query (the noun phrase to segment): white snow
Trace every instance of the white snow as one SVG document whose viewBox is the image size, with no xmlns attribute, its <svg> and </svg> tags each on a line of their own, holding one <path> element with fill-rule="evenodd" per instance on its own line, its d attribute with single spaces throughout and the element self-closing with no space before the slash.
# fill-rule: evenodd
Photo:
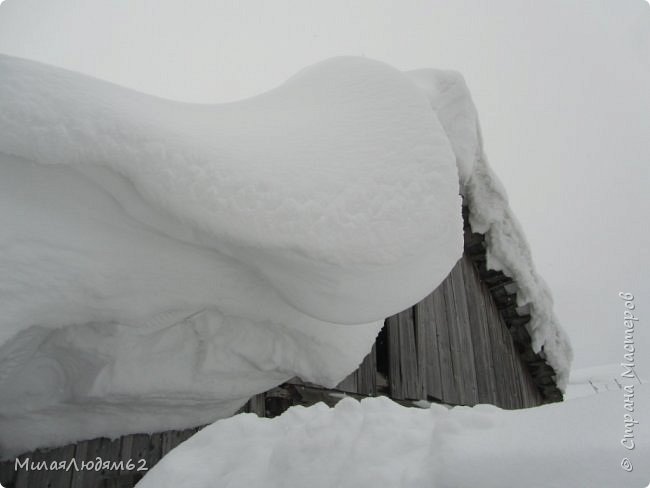
<svg viewBox="0 0 650 488">
<path fill-rule="evenodd" d="M 93 169 L 103 165 L 126 177 L 147 200 L 214 238 L 206 244 L 242 259 L 259 269 L 294 306 L 320 319 L 356 323 L 374 320 L 415 296 L 425 296 L 438 274 L 448 272 L 447 259 L 458 257 L 459 221 L 454 214 L 459 205 L 454 156 L 444 131 L 422 95 L 402 73 L 379 62 L 356 58 L 335 58 L 305 69 L 271 92 L 238 103 L 204 106 L 164 101 L 60 69 L 4 56 L 0 68 L 2 76 L 0 146 L 3 152 L 40 163 L 63 164 Z M 409 281 L 382 279 L 388 272 L 414 273 Z M 365 291 L 368 273 L 375 273 L 372 290 L 382 294 L 381 301 Z M 322 294 L 332 295 L 338 306 L 322 299 Z M 433 271 L 428 277 L 419 271 L 423 267 Z"/>
<path fill-rule="evenodd" d="M 456 165 L 451 145 L 424 95 L 400 72 L 378 62 L 353 58 L 332 59 L 305 69 L 277 89 L 247 101 L 217 106 L 184 104 L 158 99 L 64 70 L 20 59 L 0 56 L 0 394 L 0 452 L 6 457 L 26 450 L 88 438 L 187 427 L 232 414 L 247 398 L 294 376 L 332 386 L 352 371 L 369 351 L 385 317 L 409 306 L 436 288 L 462 254 L 462 227 Z"/>
<path fill-rule="evenodd" d="M 429 69 L 413 70 L 406 73 L 427 96 L 450 141 L 455 154 L 461 185 L 461 192 L 473 173 L 476 162 L 482 149 L 478 116 L 469 91 L 461 74 L 453 71 Z"/>
<path fill-rule="evenodd" d="M 338 488 L 366 486 L 448 488 L 482 487 L 573 488 L 645 487 L 650 480 L 650 430 L 644 418 L 650 411 L 650 390 L 638 386 L 635 392 L 635 414 L 624 410 L 622 393 L 613 392 L 530 409 L 508 411 L 487 405 L 448 408 L 434 404 L 428 409 L 403 407 L 383 397 L 365 399 L 360 402 L 347 397 L 331 409 L 321 403 L 308 408 L 293 407 L 276 419 L 259 419 L 253 414 L 242 414 L 208 426 L 170 452 L 137 484 L 138 488 L 287 487 Z M 633 429 L 634 449 L 628 450 L 621 445 L 625 413 L 638 422 Z M 625 457 L 632 463 L 633 470 L 627 473 L 620 466 Z"/>
<path fill-rule="evenodd" d="M 380 62 L 357 58 L 336 58 L 306 68 L 278 88 L 251 99 L 223 105 L 186 104 L 160 99 L 58 68 L 0 55 L 0 310 L 0 457 L 88 438 L 189 427 L 231 415 L 247 398 L 294 376 L 328 386 L 338 383 L 359 364 L 371 347 L 384 318 L 419 301 L 443 280 L 462 253 L 461 192 L 470 204 L 474 230 L 487 233 L 489 265 L 505 271 L 519 282 L 521 304 L 531 304 L 533 344 L 557 371 L 560 388 L 565 385 L 572 352 L 553 314 L 550 293 L 533 268 L 530 252 L 500 185 L 484 160 L 476 111 L 460 74 L 430 70 L 404 74 Z"/>
<path fill-rule="evenodd" d="M 624 368 L 619 364 L 607 364 L 605 365 L 595 366 L 577 369 L 572 370 L 566 392 L 566 398 L 577 398 L 612 391 L 623 392 L 625 384 L 642 385 L 646 380 L 637 376 L 629 377 L 630 374 L 628 368 Z"/>
</svg>

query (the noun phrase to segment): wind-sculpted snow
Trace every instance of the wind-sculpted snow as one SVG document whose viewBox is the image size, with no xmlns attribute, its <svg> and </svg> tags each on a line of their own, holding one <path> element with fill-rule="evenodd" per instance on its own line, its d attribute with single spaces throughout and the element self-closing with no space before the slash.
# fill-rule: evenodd
<svg viewBox="0 0 650 488">
<path fill-rule="evenodd" d="M 385 317 L 409 307 L 436 288 L 462 255 L 461 193 L 470 207 L 473 229 L 487 234 L 489 267 L 503 270 L 518 281 L 520 304 L 531 304 L 533 345 L 557 371 L 560 388 L 566 383 L 571 356 L 568 340 L 554 318 L 549 290 L 534 270 L 528 247 L 497 178 L 485 163 L 476 111 L 460 74 L 426 69 L 404 74 L 384 64 L 361 58 L 336 58 L 308 67 L 274 90 L 248 100 L 222 105 L 186 104 L 160 99 L 58 68 L 0 55 L 0 457 L 86 438 L 189 427 L 230 415 L 249 397 L 295 376 L 331 387 L 355 369 L 369 351 Z"/>
<path fill-rule="evenodd" d="M 148 201 L 215 238 L 209 244 L 258 268 L 293 305 L 318 318 L 349 323 L 363 322 L 384 316 L 413 299 L 424 296 L 448 269 L 449 261 L 458 257 L 460 240 L 455 159 L 444 130 L 420 93 L 405 75 L 379 62 L 353 58 L 336 58 L 303 70 L 283 85 L 263 95 L 237 103 L 207 106 L 167 102 L 70 72 L 4 56 L 0 63 L 2 89 L 0 93 L 1 117 L 0 147 L 3 152 L 37 162 L 95 167 L 104 165 L 127 178 Z M 412 274 L 408 282 L 388 278 L 397 274 Z M 366 290 L 368 274 L 373 274 L 373 290 Z M 335 299 L 337 306 L 322 298 L 325 293 Z"/>
<path fill-rule="evenodd" d="M 482 149 L 478 116 L 469 91 L 461 74 L 453 71 L 429 69 L 421 69 L 412 71 L 406 73 L 427 96 L 448 137 L 455 154 L 461 186 L 461 193 L 464 189 L 464 186 L 473 174 L 476 161 Z"/>
<path fill-rule="evenodd" d="M 181 104 L 151 97 L 68 71 L 0 55 L 0 451 L 5 455 L 86 438 L 187 427 L 232 414 L 248 397 L 296 375 L 314 382 L 333 386 L 355 368 L 370 349 L 384 318 L 411 305 L 438 286 L 463 252 L 458 176 L 452 146 L 424 94 L 403 74 L 383 64 L 363 59 L 339 58 L 307 68 L 276 89 L 252 99 L 219 106 Z"/>
<path fill-rule="evenodd" d="M 374 486 L 397 488 L 495 488 L 524 486 L 529 488 L 618 487 L 644 487 L 649 480 L 650 432 L 641 417 L 648 409 L 631 414 L 622 407 L 622 395 L 620 391 L 529 409 L 510 411 L 487 405 L 448 408 L 434 404 L 426 409 L 404 407 L 382 397 L 357 401 L 346 397 L 332 409 L 321 403 L 306 408 L 298 406 L 273 419 L 261 419 L 250 413 L 219 421 L 199 432 L 173 450 L 144 477 L 137 488 L 215 488 L 223 486 L 234 488 L 279 488 L 283 487 L 338 488 Z M 639 405 L 650 403 L 650 391 L 641 384 L 636 390 L 635 402 Z M 626 450 L 620 443 L 626 427 L 634 432 L 625 439 L 634 450 Z M 631 472 L 621 469 L 621 465 L 632 466 Z"/>
</svg>

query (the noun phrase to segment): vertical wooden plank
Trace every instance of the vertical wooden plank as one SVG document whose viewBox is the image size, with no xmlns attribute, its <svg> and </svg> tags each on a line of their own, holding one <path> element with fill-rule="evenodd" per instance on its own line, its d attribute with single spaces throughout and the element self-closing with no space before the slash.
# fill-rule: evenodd
<svg viewBox="0 0 650 488">
<path fill-rule="evenodd" d="M 141 478 L 141 476 L 134 474 L 129 474 L 125 474 L 106 479 L 100 482 L 97 488 L 133 488 L 136 484 Z"/>
<path fill-rule="evenodd" d="M 491 358 L 495 389 L 495 393 L 494 404 L 503 408 L 514 408 L 515 402 L 512 389 L 512 366 L 508 355 L 513 352 L 508 350 L 503 339 L 503 333 L 506 327 L 494 303 L 490 293 L 484 282 L 480 281 L 478 285 L 476 313 L 481 321 L 484 319 L 487 330 L 487 336 Z M 474 273 L 478 276 L 478 272 L 472 263 Z"/>
<path fill-rule="evenodd" d="M 109 439 L 98 438 L 80 442 L 77 443 L 74 456 L 79 470 L 75 470 L 72 474 L 72 478 L 70 481 L 70 488 L 96 487 L 102 479 L 101 466 L 96 470 L 89 466 L 91 462 L 93 466 L 97 460 L 112 460 L 116 458 L 111 456 L 109 452 L 104 453 L 103 445 L 102 441 Z M 118 449 L 115 453 L 116 456 L 119 452 L 119 440 L 117 443 Z"/>
<path fill-rule="evenodd" d="M 534 381 L 533 377 L 524 361 L 520 356 L 519 358 L 522 368 L 525 372 L 524 378 L 525 384 L 526 398 L 527 398 L 525 406 L 527 408 L 538 406 L 544 403 L 544 399 L 542 395 Z"/>
<path fill-rule="evenodd" d="M 512 355 L 516 353 L 512 339 L 503 319 L 500 314 L 491 296 L 484 284 L 481 286 L 486 290 L 485 299 L 490 328 L 490 336 L 493 347 L 493 355 L 495 362 L 495 369 L 497 380 L 497 388 L 498 404 L 503 408 L 509 409 L 518 408 L 521 402 L 520 397 L 518 379 L 515 375 Z"/>
<path fill-rule="evenodd" d="M 388 378 L 387 378 L 391 398 L 404 399 L 404 387 L 403 389 L 400 367 L 400 361 L 399 326 L 398 315 L 393 315 L 386 320 L 388 360 L 389 366 Z"/>
<path fill-rule="evenodd" d="M 461 340 L 460 347 L 461 354 L 466 358 L 463 362 L 463 373 L 465 377 L 465 384 L 464 399 L 467 405 L 475 405 L 479 402 L 478 398 L 477 371 L 474 359 L 474 348 L 472 338 L 471 327 L 468 310 L 468 301 L 467 293 L 462 266 L 462 259 L 456 265 L 452 271 L 452 285 L 459 322 L 460 340 Z"/>
<path fill-rule="evenodd" d="M 449 329 L 450 325 L 447 316 L 444 286 L 440 285 L 432 294 L 433 308 L 433 315 L 437 337 L 438 353 L 442 391 L 442 400 L 446 403 L 454 405 L 460 404 L 460 399 L 454 378 L 455 376 L 454 366 L 451 359 L 451 348 L 449 336 Z"/>
<path fill-rule="evenodd" d="M 16 478 L 17 473 L 15 469 L 15 458 L 10 460 L 1 462 L 0 465 L 0 484 L 6 487 L 13 486 Z M 20 456 L 21 460 L 25 456 Z"/>
<path fill-rule="evenodd" d="M 250 398 L 249 402 L 250 412 L 254 413 L 260 417 L 266 417 L 266 397 L 265 393 L 254 395 L 254 396 Z"/>
<path fill-rule="evenodd" d="M 458 389 L 460 402 L 464 405 L 475 405 L 478 400 L 476 376 L 467 308 L 467 302 L 462 275 L 461 263 L 457 263 L 448 277 L 443 283 L 448 321 L 451 356 L 454 372 L 454 378 Z"/>
<path fill-rule="evenodd" d="M 504 326 L 502 327 L 503 335 L 503 340 L 505 344 L 505 348 L 508 352 L 508 357 L 510 365 L 509 369 L 512 382 L 512 392 L 513 404 L 512 408 L 523 408 L 525 404 L 524 400 L 522 376 L 525 373 L 519 368 L 520 364 L 518 360 L 518 354 L 514 345 L 513 339 L 504 322 Z"/>
<path fill-rule="evenodd" d="M 136 471 L 144 475 L 147 471 L 139 471 L 138 468 L 143 467 L 147 469 L 147 470 L 154 466 L 160 459 L 162 454 L 162 438 L 159 432 L 151 435 L 141 434 L 138 435 L 140 441 L 139 448 L 134 454 L 133 461 L 137 464 Z M 141 464 L 142 460 L 145 463 Z"/>
<path fill-rule="evenodd" d="M 423 347 L 424 351 L 421 363 L 424 363 L 424 371 L 421 373 L 425 379 L 424 384 L 424 399 L 433 399 L 441 401 L 443 397 L 438 349 L 438 341 L 436 325 L 433 309 L 434 306 L 432 293 L 424 299 L 416 305 L 415 312 L 415 319 L 418 326 L 418 345 Z"/>
<path fill-rule="evenodd" d="M 29 488 L 30 484 L 29 479 L 31 471 L 26 470 L 21 468 L 15 473 L 14 484 L 14 488 Z M 28 457 L 31 461 L 34 458 L 35 452 L 31 452 L 25 456 L 21 456 L 21 461 Z"/>
<path fill-rule="evenodd" d="M 373 346 L 370 352 L 366 357 L 357 371 L 357 392 L 364 395 L 375 396 L 377 392 L 376 386 L 377 370 L 376 345 Z"/>
<path fill-rule="evenodd" d="M 521 386 L 523 403 L 521 408 L 528 408 L 537 406 L 543 403 L 543 399 L 527 367 L 519 355 L 517 358 L 517 370 L 519 373 L 519 377 Z"/>
<path fill-rule="evenodd" d="M 119 458 L 121 449 L 121 443 L 120 439 L 113 439 L 101 438 L 99 443 L 98 450 L 98 455 L 105 461 L 112 461 Z M 108 479 L 114 477 L 120 473 L 116 470 L 108 470 L 102 469 L 101 474 L 103 479 Z"/>
<path fill-rule="evenodd" d="M 102 469 L 97 470 L 90 468 L 82 469 L 83 466 L 92 462 L 94 466 L 95 460 L 115 460 L 119 453 L 120 443 L 119 441 L 112 442 L 105 438 L 98 438 L 90 440 L 83 441 L 76 444 L 75 457 L 79 470 L 72 473 L 72 478 L 70 484 L 70 488 L 77 488 L 94 487 L 98 486 L 106 473 L 102 473 Z M 115 476 L 119 472 L 111 472 L 109 476 Z"/>
<path fill-rule="evenodd" d="M 375 365 L 377 373 L 375 382 L 376 386 L 377 394 L 381 394 L 390 396 L 390 384 L 389 380 L 390 374 L 389 347 L 389 335 L 388 331 L 390 318 L 384 319 L 384 325 L 380 331 L 375 341 L 375 347 L 376 365 Z"/>
<path fill-rule="evenodd" d="M 83 488 L 85 484 L 90 487 L 95 486 L 99 481 L 99 477 L 92 472 L 89 472 L 83 469 L 86 462 L 88 462 L 94 451 L 93 446 L 88 445 L 93 441 L 81 441 L 76 444 L 75 457 L 76 464 L 79 470 L 72 473 L 72 478 L 70 484 L 70 488 Z"/>
<path fill-rule="evenodd" d="M 462 261 L 462 268 L 467 294 L 468 315 L 473 347 L 479 403 L 485 403 L 496 404 L 497 400 L 495 369 L 493 357 L 493 346 L 490 340 L 488 314 L 484 295 L 485 291 L 481 285 L 479 274 L 469 258 L 465 256 Z"/>
<path fill-rule="evenodd" d="M 178 430 L 168 431 L 161 434 L 161 457 L 164 457 L 167 453 L 192 436 L 196 432 L 195 429 L 189 429 L 185 430 Z"/>
<path fill-rule="evenodd" d="M 128 461 L 132 459 L 132 449 L 134 437 L 133 435 L 128 435 L 120 438 L 120 453 L 118 459 L 120 461 L 125 465 Z M 120 475 L 127 475 L 131 474 L 129 470 L 125 469 L 121 469 Z"/>
<path fill-rule="evenodd" d="M 120 475 L 123 480 L 134 479 L 140 479 L 146 472 L 137 471 L 141 466 L 141 458 L 146 464 L 147 469 L 159 459 L 162 452 L 162 440 L 160 435 L 156 435 L 157 439 L 152 439 L 149 435 L 143 434 L 128 435 L 121 438 L 121 446 L 118 459 L 123 462 L 124 469 L 121 470 Z M 127 465 L 131 461 L 131 466 Z M 128 467 L 133 467 L 133 469 L 128 469 Z"/>
<path fill-rule="evenodd" d="M 423 319 L 420 312 L 420 303 L 413 306 L 413 315 L 415 339 L 417 368 L 417 385 L 416 398 L 426 400 L 427 398 L 427 358 L 428 354 L 427 347 L 427 338 L 429 326 Z"/>
<path fill-rule="evenodd" d="M 417 349 L 415 333 L 415 326 L 413 312 L 413 307 L 398 313 L 399 333 L 399 360 L 403 391 L 404 397 L 408 399 L 421 399 Z"/>
<path fill-rule="evenodd" d="M 501 329 L 502 325 L 499 316 L 495 316 L 491 306 L 491 301 L 486 298 L 485 305 L 487 311 L 488 323 L 488 330 L 492 347 L 497 393 L 496 405 L 502 408 L 513 408 L 512 394 L 509 390 L 510 386 L 508 380 L 508 367 L 506 358 L 507 352 L 504 347 L 502 341 Z"/>
<path fill-rule="evenodd" d="M 145 475 L 147 471 L 141 471 L 142 468 L 150 469 L 161 457 L 162 453 L 162 436 L 159 434 L 150 435 L 144 434 L 135 434 L 122 437 L 120 447 L 119 458 L 123 463 L 124 468 L 116 479 L 118 486 L 123 486 L 129 483 L 138 481 Z M 130 467 L 134 469 L 127 469 Z"/>
<path fill-rule="evenodd" d="M 391 396 L 397 399 L 418 399 L 418 381 L 417 354 L 415 340 L 415 334 L 413 318 L 413 309 L 409 308 L 392 317 L 387 320 L 389 369 L 389 381 Z"/>
<path fill-rule="evenodd" d="M 514 400 L 512 408 L 523 408 L 526 406 L 526 402 L 524 398 L 525 379 L 528 374 L 527 370 L 522 369 L 522 364 L 511 334 L 507 327 L 505 320 L 502 319 L 503 340 L 505 344 L 505 348 L 509 352 L 508 356 L 510 360 L 510 370 L 512 375 L 513 389 L 513 398 Z"/>
<path fill-rule="evenodd" d="M 528 397 L 525 407 L 526 408 L 536 407 L 544 403 L 544 399 L 536 384 L 534 383 L 533 378 L 530 374 L 526 368 L 528 375 L 526 379 L 526 390 L 528 393 L 527 397 Z"/>
</svg>

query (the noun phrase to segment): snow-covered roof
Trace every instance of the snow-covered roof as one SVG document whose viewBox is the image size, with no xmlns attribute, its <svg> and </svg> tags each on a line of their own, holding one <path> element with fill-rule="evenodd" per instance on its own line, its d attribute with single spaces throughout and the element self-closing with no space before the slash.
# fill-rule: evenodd
<svg viewBox="0 0 650 488">
<path fill-rule="evenodd" d="M 333 386 L 356 367 L 371 347 L 385 317 L 416 303 L 439 284 L 463 253 L 460 191 L 471 208 L 472 226 L 487 234 L 490 266 L 508 271 L 520 285 L 522 303 L 531 303 L 533 318 L 529 326 L 535 348 L 543 352 L 564 385 L 570 359 L 569 345 L 553 314 L 550 293 L 534 271 L 527 246 L 500 186 L 484 160 L 474 107 L 460 76 L 435 70 L 405 74 L 379 62 L 357 58 L 335 58 L 305 69 L 276 89 L 252 99 L 224 105 L 186 104 L 159 99 L 66 70 L 0 55 L 0 303 L 0 455 L 87 438 L 187 427 L 232 414 L 248 397 L 293 377 Z"/>
<path fill-rule="evenodd" d="M 427 95 L 431 104 L 446 132 L 456 155 L 461 191 L 469 208 L 469 218 L 473 232 L 484 234 L 486 238 L 487 268 L 501 272 L 516 281 L 518 306 L 530 308 L 531 321 L 525 325 L 532 339 L 532 348 L 556 371 L 556 383 L 563 392 L 568 382 L 572 353 L 569 339 L 554 313 L 552 294 L 542 277 L 536 272 L 529 246 L 520 225 L 509 204 L 506 190 L 488 164 L 483 145 L 477 112 L 463 77 L 458 72 L 427 69 L 407 73 Z"/>
</svg>

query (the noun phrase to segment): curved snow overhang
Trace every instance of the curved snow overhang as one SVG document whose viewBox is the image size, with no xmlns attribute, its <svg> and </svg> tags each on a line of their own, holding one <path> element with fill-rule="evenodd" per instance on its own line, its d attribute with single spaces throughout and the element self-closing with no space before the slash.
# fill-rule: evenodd
<svg viewBox="0 0 650 488">
<path fill-rule="evenodd" d="M 403 73 L 380 62 L 358 58 L 337 58 L 306 68 L 283 85 L 251 99 L 220 105 L 188 104 L 159 99 L 80 74 L 0 54 L 0 219 L 6 232 L 0 238 L 0 392 L 0 456 L 87 438 L 187 427 L 232 414 L 246 399 L 296 375 L 333 387 L 354 369 L 371 347 L 385 317 L 412 304 L 441 282 L 462 254 L 461 205 L 454 148 L 424 96 Z"/>
</svg>

